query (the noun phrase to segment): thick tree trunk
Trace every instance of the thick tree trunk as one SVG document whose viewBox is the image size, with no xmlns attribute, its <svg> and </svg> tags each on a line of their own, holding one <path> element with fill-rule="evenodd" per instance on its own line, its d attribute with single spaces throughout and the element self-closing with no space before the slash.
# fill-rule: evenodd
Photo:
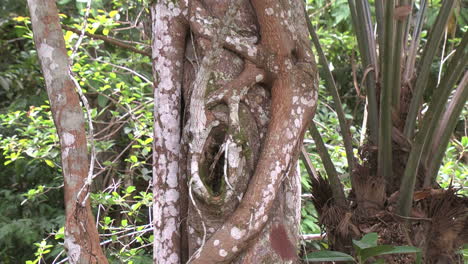
<svg viewBox="0 0 468 264">
<path fill-rule="evenodd" d="M 162 0 L 153 5 L 153 63 L 156 80 L 155 101 L 155 154 L 154 159 L 155 242 L 154 263 L 285 263 L 297 260 L 296 248 L 300 213 L 300 181 L 296 169 L 297 159 L 304 132 L 314 113 L 317 97 L 317 81 L 316 66 L 311 52 L 303 5 L 301 0 L 179 1 Z"/>
<path fill-rule="evenodd" d="M 87 181 L 89 166 L 84 118 L 83 112 L 81 108 L 79 98 L 75 90 L 75 85 L 70 75 L 69 68 L 69 63 L 62 31 L 60 26 L 58 12 L 54 0 L 28 0 L 36 47 L 41 64 L 54 120 L 60 140 L 62 155 L 62 167 L 64 178 L 65 206 L 66 215 L 65 232 L 65 241 L 64 245 L 67 250 L 68 260 L 72 264 L 108 263 L 100 247 L 98 234 L 91 210 L 88 197 L 89 185 Z"/>
</svg>

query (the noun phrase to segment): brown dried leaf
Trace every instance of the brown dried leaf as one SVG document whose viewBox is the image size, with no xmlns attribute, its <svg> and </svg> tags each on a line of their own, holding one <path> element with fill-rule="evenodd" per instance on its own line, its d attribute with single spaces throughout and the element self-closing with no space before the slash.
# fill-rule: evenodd
<svg viewBox="0 0 468 264">
<path fill-rule="evenodd" d="M 402 20 L 406 19 L 407 16 L 411 13 L 412 9 L 411 5 L 402 5 L 397 7 L 396 7 L 394 11 L 394 18 L 398 20 Z"/>
<path fill-rule="evenodd" d="M 418 201 L 426 198 L 430 196 L 431 195 L 431 191 L 430 189 L 426 189 L 421 191 L 416 191 L 413 196 L 413 200 L 416 201 Z"/>
</svg>

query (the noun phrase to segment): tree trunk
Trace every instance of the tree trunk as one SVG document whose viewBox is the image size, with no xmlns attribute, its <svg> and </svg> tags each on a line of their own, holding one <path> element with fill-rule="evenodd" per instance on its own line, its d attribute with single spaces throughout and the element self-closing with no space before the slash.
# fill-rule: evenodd
<svg viewBox="0 0 468 264">
<path fill-rule="evenodd" d="M 313 117 L 317 99 L 317 74 L 306 25 L 303 2 L 299 0 L 179 1 L 162 0 L 152 6 L 153 26 L 153 66 L 156 80 L 155 95 L 154 183 L 154 263 L 290 263 L 298 260 L 296 250 L 298 229 L 300 218 L 300 180 L 295 168 L 305 129 Z"/>
<path fill-rule="evenodd" d="M 28 0 L 37 52 L 41 63 L 54 121 L 60 139 L 62 163 L 62 167 L 64 178 L 65 208 L 66 213 L 65 232 L 65 240 L 64 245 L 67 250 L 68 260 L 71 264 L 108 263 L 100 247 L 98 234 L 88 198 L 90 182 L 88 180 L 89 161 L 88 159 L 85 126 L 83 112 L 81 108 L 79 98 L 75 90 L 75 85 L 70 75 L 70 68 L 65 43 L 60 25 L 57 7 L 54 0 Z"/>
</svg>

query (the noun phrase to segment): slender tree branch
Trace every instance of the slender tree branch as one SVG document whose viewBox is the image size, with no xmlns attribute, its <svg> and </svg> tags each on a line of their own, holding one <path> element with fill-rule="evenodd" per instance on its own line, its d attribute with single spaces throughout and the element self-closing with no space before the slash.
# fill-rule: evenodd
<svg viewBox="0 0 468 264">
<path fill-rule="evenodd" d="M 131 45 L 124 43 L 121 41 L 117 39 L 101 35 L 93 34 L 88 32 L 84 32 L 84 36 L 85 35 L 91 38 L 96 39 L 102 40 L 108 43 L 124 49 L 150 57 L 151 57 L 151 53 L 146 51 L 140 50 Z M 61 27 L 65 30 L 73 32 L 77 34 L 81 34 L 81 30 L 62 24 L 61 23 Z"/>
</svg>

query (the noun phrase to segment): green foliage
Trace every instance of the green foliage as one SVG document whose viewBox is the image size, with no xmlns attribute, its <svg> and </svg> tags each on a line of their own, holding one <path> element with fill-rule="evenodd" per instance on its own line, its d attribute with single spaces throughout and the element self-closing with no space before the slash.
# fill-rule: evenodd
<svg viewBox="0 0 468 264">
<path fill-rule="evenodd" d="M 407 246 L 399 246 L 381 245 L 377 245 L 378 236 L 377 233 L 370 233 L 365 235 L 359 240 L 353 240 L 353 244 L 355 248 L 357 257 L 358 263 L 365 263 L 369 258 L 379 256 L 390 254 L 418 253 L 418 259 L 415 263 L 420 263 L 420 254 L 421 250 L 419 248 Z"/>
<path fill-rule="evenodd" d="M 32 261 L 26 261 L 26 264 L 34 264 L 39 263 L 42 259 L 43 261 L 43 256 L 51 251 L 50 248 L 54 246 L 50 245 L 48 245 L 46 241 L 47 240 L 43 240 L 39 243 L 34 243 L 34 245 L 38 247 L 37 251 L 33 254 L 36 256 L 36 259 Z"/>
<path fill-rule="evenodd" d="M 0 134 L 0 144 L 3 150 L 3 154 L 6 160 L 3 165 L 7 165 L 17 160 L 29 157 L 44 162 L 51 167 L 56 167 L 53 161 L 57 162 L 59 154 L 58 145 L 58 141 L 55 128 L 51 117 L 49 105 L 44 105 L 37 107 L 31 105 L 28 111 L 12 111 L 5 114 L 0 114 L 0 119 L 4 129 L 4 135 Z"/>
<path fill-rule="evenodd" d="M 318 251 L 311 253 L 306 257 L 306 261 L 310 262 L 331 261 L 355 261 L 353 257 L 345 253 L 334 251 L 322 250 L 324 251 Z"/>
<path fill-rule="evenodd" d="M 64 222 L 63 197 L 59 145 L 33 43 L 30 20 L 24 12 L 17 12 L 13 9 L 8 9 L 8 15 L 0 18 L 0 241 L 0 258 L 2 263 L 51 263 L 54 258 L 63 259 L 63 228 Z M 148 57 L 132 53 L 109 45 L 105 42 L 84 37 L 74 59 L 72 70 L 90 101 L 92 117 L 94 121 L 97 157 L 100 162 L 96 180 L 96 188 L 104 191 L 94 193 L 90 198 L 99 218 L 100 231 L 110 260 L 116 263 L 148 263 L 151 258 L 148 250 L 152 240 L 151 230 L 148 224 L 152 195 L 148 190 L 148 181 L 151 177 L 150 163 L 152 136 L 152 100 L 151 63 Z M 125 30 L 117 29 L 129 26 L 121 22 L 128 18 L 130 22 L 138 17 L 142 22 L 147 18 L 147 12 L 141 9 L 148 4 L 144 1 L 128 1 L 92 0 L 93 7 L 87 20 L 87 32 L 121 39 L 134 42 L 137 48 L 143 49 L 148 47 L 148 38 L 142 40 L 140 30 L 135 27 Z M 62 21 L 66 25 L 80 29 L 83 25 L 83 1 L 59 1 Z M 70 55 L 79 38 L 78 34 L 68 31 L 63 32 Z M 0 12 L 5 9 L 2 1 Z M 125 12 L 126 18 L 121 17 L 121 12 Z M 104 189 L 100 185 L 107 181 Z"/>
<path fill-rule="evenodd" d="M 461 138 L 461 141 L 456 140 L 452 140 L 449 144 L 446 151 L 443 164 L 440 169 L 438 174 L 439 180 L 441 187 L 446 188 L 450 186 L 459 189 L 461 194 L 468 194 L 468 189 L 467 191 L 466 186 L 468 186 L 468 164 L 464 161 L 468 152 L 468 137 L 465 136 Z"/>
<path fill-rule="evenodd" d="M 302 220 L 301 225 L 301 233 L 308 234 L 313 234 L 320 233 L 320 228 L 317 224 L 318 217 L 312 203 L 308 201 L 306 201 L 303 205 L 301 209 Z"/>
<path fill-rule="evenodd" d="M 417 259 L 415 263 L 421 263 L 421 250 L 415 247 L 405 246 L 377 245 L 378 236 L 377 233 L 368 233 L 361 238 L 361 240 L 353 240 L 353 244 L 356 251 L 356 257 L 354 258 L 347 254 L 341 252 L 324 250 L 311 253 L 306 256 L 305 260 L 309 262 L 330 261 L 351 261 L 362 264 L 366 263 L 369 260 L 374 257 L 391 254 L 400 254 L 417 253 Z M 373 263 L 383 263 L 381 259 Z"/>
</svg>

